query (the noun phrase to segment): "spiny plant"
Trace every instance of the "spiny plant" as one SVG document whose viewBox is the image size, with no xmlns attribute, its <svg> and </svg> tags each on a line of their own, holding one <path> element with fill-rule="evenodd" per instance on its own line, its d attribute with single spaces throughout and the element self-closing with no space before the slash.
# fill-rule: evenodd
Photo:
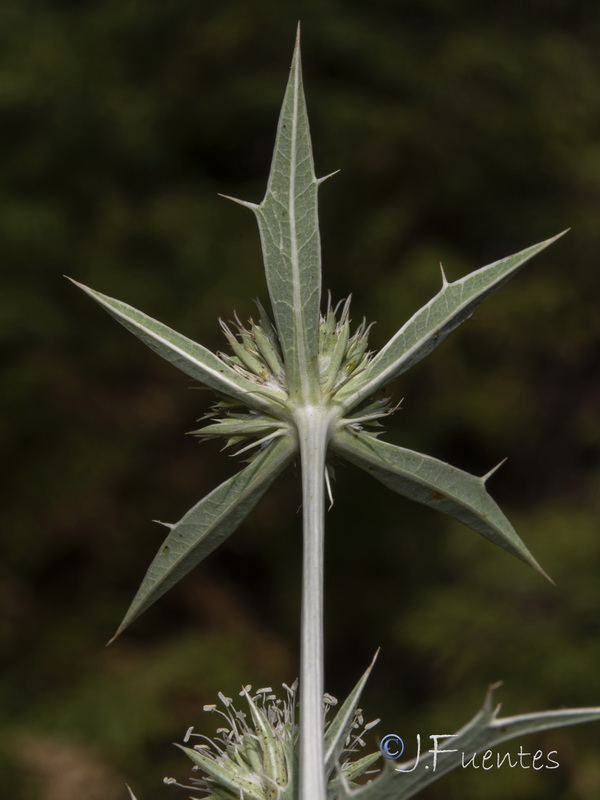
<svg viewBox="0 0 600 800">
<path fill-rule="evenodd" d="M 441 754 L 434 770 L 426 757 L 399 772 L 387 761 L 378 777 L 358 786 L 356 779 L 371 768 L 378 754 L 354 759 L 362 719 L 357 704 L 371 666 L 329 723 L 324 712 L 332 702 L 323 688 L 323 558 L 325 493 L 330 490 L 327 461 L 332 456 L 350 461 L 398 493 L 458 519 L 489 540 L 546 575 L 486 489 L 491 473 L 477 477 L 436 459 L 380 440 L 381 420 L 395 410 L 388 400 L 373 399 L 375 393 L 430 353 L 490 295 L 558 237 L 550 238 L 450 283 L 442 271 L 440 291 L 409 319 L 377 354 L 368 350 L 368 327 L 363 323 L 352 330 L 349 299 L 321 312 L 321 258 L 317 206 L 318 188 L 327 177 L 316 179 L 302 80 L 298 36 L 279 121 L 266 195 L 260 204 L 229 198 L 254 212 L 259 228 L 273 318 L 259 305 L 257 323 L 222 325 L 231 353 L 217 355 L 129 305 L 79 284 L 86 293 L 155 352 L 219 395 L 208 422 L 195 433 L 202 437 L 223 436 L 246 457 L 247 464 L 188 511 L 168 532 L 114 638 L 235 530 L 272 483 L 293 461 L 300 460 L 302 481 L 303 552 L 299 726 L 295 719 L 296 688 L 289 689 L 283 702 L 268 688 L 252 695 L 249 687 L 243 690 L 250 716 L 236 710 L 230 698 L 220 696 L 227 725 L 216 739 L 184 750 L 207 777 L 193 786 L 206 789 L 213 800 L 264 800 L 268 798 L 312 800 L 405 800 L 458 764 L 460 754 L 491 748 L 508 739 L 542 729 L 600 719 L 600 708 L 574 709 L 498 719 L 490 691 L 482 709 L 457 735 L 452 752 Z"/>
</svg>

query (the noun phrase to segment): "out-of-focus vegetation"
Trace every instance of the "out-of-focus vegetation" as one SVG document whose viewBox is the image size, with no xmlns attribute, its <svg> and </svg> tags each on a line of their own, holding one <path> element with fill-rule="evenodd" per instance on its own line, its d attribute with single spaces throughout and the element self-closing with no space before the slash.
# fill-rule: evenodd
<svg viewBox="0 0 600 800">
<path fill-rule="evenodd" d="M 242 530 L 108 649 L 104 649 L 164 534 L 149 518 L 175 519 L 234 469 L 226 455 L 185 436 L 210 399 L 131 338 L 62 279 L 63 272 L 141 308 L 213 348 L 222 347 L 217 318 L 253 314 L 252 297 L 266 298 L 253 217 L 215 196 L 218 191 L 256 201 L 262 196 L 297 17 L 303 19 L 305 76 L 317 163 L 321 174 L 343 169 L 321 192 L 325 284 L 337 298 L 354 292 L 354 316 L 378 320 L 371 341 L 381 343 L 438 288 L 440 259 L 451 279 L 571 226 L 573 232 L 536 259 L 430 358 L 398 383 L 404 406 L 390 426 L 389 438 L 482 474 L 505 455 L 509 460 L 489 486 L 557 586 L 553 587 L 472 533 L 398 499 L 346 468 L 338 469 L 335 506 L 328 518 L 327 683 L 332 693 L 346 693 L 379 645 L 383 650 L 363 703 L 369 715 L 382 717 L 381 732 L 410 736 L 453 731 L 477 709 L 487 684 L 502 678 L 504 713 L 600 703 L 599 463 L 600 443 L 600 272 L 600 6 L 591 0 L 310 2 L 154 0 L 3 0 L 0 10 L 0 239 L 3 255 L 0 311 L 4 365 L 2 398 L 3 512 L 0 572 L 0 788 L 11 800 L 118 800 L 126 778 L 144 800 L 176 797 L 178 791 L 160 784 L 165 773 L 185 778 L 189 767 L 170 745 L 191 724 L 212 731 L 200 710 L 217 692 L 293 680 L 296 674 L 300 565 L 298 491 L 293 475 L 275 485 Z M 597 725 L 523 741 L 526 748 L 558 751 L 560 770 L 459 771 L 428 791 L 427 800 L 593 800 L 600 795 Z"/>
</svg>

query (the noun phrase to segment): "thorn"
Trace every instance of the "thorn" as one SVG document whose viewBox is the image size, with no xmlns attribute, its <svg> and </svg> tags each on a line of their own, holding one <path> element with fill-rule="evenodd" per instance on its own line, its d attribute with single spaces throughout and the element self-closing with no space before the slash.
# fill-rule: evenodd
<svg viewBox="0 0 600 800">
<path fill-rule="evenodd" d="M 285 434 L 283 430 L 277 430 L 257 440 L 252 442 L 241 449 L 233 453 L 232 456 L 238 456 L 247 451 L 258 446 L 261 446 L 274 439 Z"/>
<path fill-rule="evenodd" d="M 295 50 L 300 50 L 301 28 L 301 24 L 300 19 L 297 24 L 296 38 L 295 43 Z"/>
<path fill-rule="evenodd" d="M 316 180 L 318 186 L 319 186 L 327 180 L 332 177 L 339 173 L 342 170 L 338 169 Z"/>
<path fill-rule="evenodd" d="M 536 561 L 534 566 L 541 576 L 548 580 L 553 586 L 556 586 L 556 582 L 551 578 Z"/>
<path fill-rule="evenodd" d="M 507 461 L 507 458 L 503 458 L 496 466 L 494 466 L 491 470 L 481 477 L 481 482 L 486 483 L 489 478 Z"/>
<path fill-rule="evenodd" d="M 329 473 L 327 467 L 325 469 L 325 480 L 328 496 L 330 503 L 328 510 L 329 511 L 331 510 L 334 504 L 334 500 L 330 480 Z"/>
<path fill-rule="evenodd" d="M 445 274 L 442 263 L 440 261 L 440 265 L 439 263 L 442 279 L 442 289 L 446 288 L 449 284 L 449 283 Z"/>
<path fill-rule="evenodd" d="M 227 338 L 229 338 L 233 335 L 226 322 L 220 317 L 219 316 L 218 321 L 218 322 L 222 330 Z"/>
<path fill-rule="evenodd" d="M 175 526 L 174 524 L 168 523 L 158 520 L 150 520 L 153 522 L 168 528 L 170 530 L 172 530 Z"/>
<path fill-rule="evenodd" d="M 498 681 L 490 685 L 489 685 L 484 699 L 483 708 L 495 716 L 500 712 L 501 704 L 497 704 L 494 708 L 493 703 L 494 693 L 503 685 L 504 681 Z"/>
<path fill-rule="evenodd" d="M 381 647 L 378 647 L 366 671 L 367 675 L 369 675 L 373 668 L 377 660 L 381 650 Z"/>
<path fill-rule="evenodd" d="M 93 290 L 92 290 L 88 287 L 85 285 L 66 275 L 63 275 L 64 279 L 65 278 L 77 287 L 85 292 L 89 294 L 91 294 Z"/>
<path fill-rule="evenodd" d="M 527 553 L 527 557 L 520 556 L 522 560 L 530 566 L 534 568 L 536 572 L 537 572 L 550 583 L 554 586 L 556 586 L 555 582 L 541 566 L 533 556 L 531 553 Z"/>
<path fill-rule="evenodd" d="M 259 205 L 251 202 L 242 200 L 237 198 L 220 193 L 217 195 L 223 198 L 227 199 L 235 203 L 254 211 L 259 208 Z"/>
<path fill-rule="evenodd" d="M 352 294 L 350 293 L 344 302 L 344 303 L 340 317 L 340 322 L 345 322 L 349 320 L 350 307 L 352 299 Z"/>
<path fill-rule="evenodd" d="M 118 628 L 114 635 L 108 641 L 105 646 L 106 647 L 110 646 L 118 637 L 121 633 L 122 632 L 122 628 Z"/>
</svg>

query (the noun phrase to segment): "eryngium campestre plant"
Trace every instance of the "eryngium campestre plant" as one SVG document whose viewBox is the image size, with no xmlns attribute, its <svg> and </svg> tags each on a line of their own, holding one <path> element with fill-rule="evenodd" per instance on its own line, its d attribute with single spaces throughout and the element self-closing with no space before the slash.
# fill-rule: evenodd
<svg viewBox="0 0 600 800">
<path fill-rule="evenodd" d="M 218 392 L 214 420 L 196 432 L 201 436 L 222 435 L 246 457 L 247 465 L 201 500 L 176 523 L 166 525 L 169 531 L 119 628 L 118 634 L 236 529 L 278 475 L 299 458 L 302 474 L 304 543 L 302 593 L 299 755 L 299 797 L 303 800 L 326 800 L 330 774 L 323 716 L 323 579 L 324 499 L 328 458 L 333 454 L 362 468 L 394 491 L 458 519 L 495 544 L 545 574 L 488 492 L 485 484 L 494 470 L 477 477 L 436 459 L 380 440 L 375 426 L 391 409 L 386 401 L 372 400 L 375 393 L 430 353 L 490 295 L 558 237 L 553 237 L 450 282 L 442 270 L 440 291 L 422 308 L 415 313 L 377 354 L 367 351 L 367 325 L 351 330 L 348 301 L 321 315 L 321 259 L 317 195 L 324 178 L 316 179 L 302 80 L 298 37 L 279 121 L 267 192 L 261 203 L 234 200 L 255 213 L 260 233 L 273 321 L 259 305 L 259 323 L 222 325 L 232 353 L 218 355 L 128 305 L 86 287 L 80 287 L 145 344 L 194 379 Z M 412 796 L 420 787 L 416 773 L 410 788 L 399 779 L 390 784 L 388 772 L 368 787 L 354 791 L 341 780 L 336 796 L 380 800 Z M 586 709 L 561 718 L 561 725 L 597 717 L 598 709 Z"/>
</svg>

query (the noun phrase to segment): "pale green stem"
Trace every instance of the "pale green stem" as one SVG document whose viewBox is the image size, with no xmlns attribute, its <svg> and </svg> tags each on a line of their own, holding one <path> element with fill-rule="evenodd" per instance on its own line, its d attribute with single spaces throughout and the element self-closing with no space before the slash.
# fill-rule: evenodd
<svg viewBox="0 0 600 800">
<path fill-rule="evenodd" d="M 332 415 L 320 406 L 306 406 L 297 410 L 295 415 L 298 431 L 301 459 L 303 495 L 303 559 L 300 688 L 300 800 L 325 800 L 323 701 L 324 686 L 323 603 L 324 526 L 324 482 L 325 458 Z"/>
</svg>

